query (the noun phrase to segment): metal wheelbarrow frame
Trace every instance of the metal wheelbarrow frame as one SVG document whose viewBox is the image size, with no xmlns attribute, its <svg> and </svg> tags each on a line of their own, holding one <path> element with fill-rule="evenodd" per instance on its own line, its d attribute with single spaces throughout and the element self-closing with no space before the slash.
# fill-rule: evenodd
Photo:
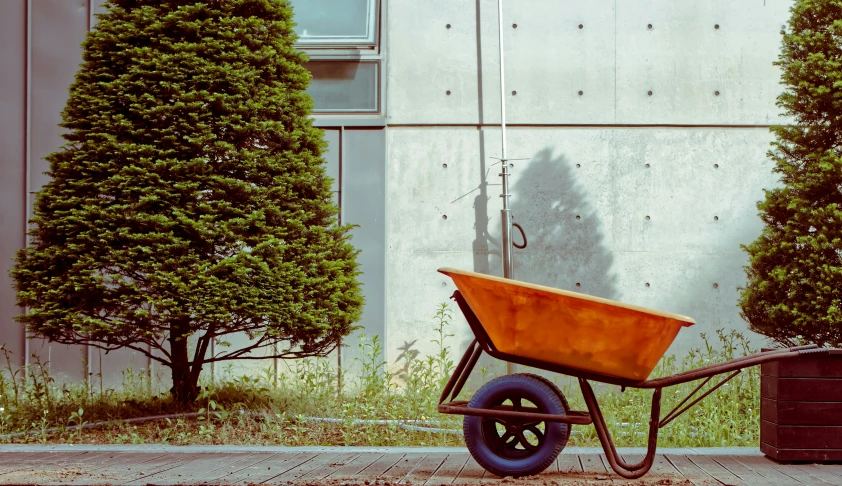
<svg viewBox="0 0 842 486">
<path fill-rule="evenodd" d="M 439 413 L 504 419 L 539 420 L 546 422 L 584 425 L 593 424 L 609 464 L 618 475 L 628 479 L 638 478 L 646 474 L 652 466 L 656 454 L 658 431 L 704 398 L 739 374 L 742 369 L 768 362 L 799 358 L 805 355 L 828 354 L 829 350 L 812 345 L 787 348 L 754 354 L 699 368 L 667 377 L 638 381 L 601 374 L 500 352 L 494 345 L 477 317 L 458 289 L 452 296 L 467 320 L 475 337 L 454 370 L 441 395 L 438 407 Z M 467 401 L 455 401 L 483 352 L 497 359 L 578 378 L 579 383 L 588 411 L 569 411 L 563 415 L 543 413 L 536 408 L 531 411 L 517 411 L 512 407 L 481 408 L 469 407 Z M 619 457 L 589 381 L 617 385 L 626 388 L 653 389 L 647 451 L 643 460 L 636 464 L 628 464 Z M 705 380 L 698 386 L 671 411 L 661 418 L 660 402 L 663 388 L 699 380 Z M 687 403 L 715 376 L 730 373 L 709 390 Z"/>
</svg>

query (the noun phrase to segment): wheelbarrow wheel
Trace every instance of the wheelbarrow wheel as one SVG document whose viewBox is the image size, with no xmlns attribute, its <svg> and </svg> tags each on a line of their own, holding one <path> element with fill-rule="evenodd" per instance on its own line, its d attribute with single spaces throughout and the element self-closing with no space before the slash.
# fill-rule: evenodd
<svg viewBox="0 0 842 486">
<path fill-rule="evenodd" d="M 551 465 L 566 444 L 570 433 L 570 424 L 552 423 L 539 420 L 465 416 L 463 426 L 466 445 L 473 458 L 485 469 L 496 475 L 517 477 L 538 474 Z M 569 408 L 561 392 L 551 382 L 547 384 L 543 378 L 526 374 L 515 374 L 494 379 L 482 387 L 473 397 L 468 407 L 491 409 L 498 407 L 518 411 L 525 411 L 529 408 L 537 408 L 540 413 L 565 415 Z"/>
</svg>

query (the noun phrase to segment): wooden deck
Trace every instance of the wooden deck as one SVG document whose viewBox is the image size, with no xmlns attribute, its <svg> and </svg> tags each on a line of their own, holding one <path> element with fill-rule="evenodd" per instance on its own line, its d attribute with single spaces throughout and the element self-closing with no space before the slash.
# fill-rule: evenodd
<svg viewBox="0 0 842 486">
<path fill-rule="evenodd" d="M 611 472 L 604 457 L 599 454 L 561 454 L 553 467 L 538 477 L 515 481 L 491 476 L 464 452 L 298 452 L 138 452 L 92 451 L 72 452 L 0 452 L 0 484 L 272 484 L 325 485 L 362 484 L 463 485 L 503 483 L 508 484 L 656 484 L 733 485 L 842 485 L 842 465 L 779 464 L 763 456 L 707 455 L 659 455 L 651 472 L 640 481 L 625 481 Z M 624 455 L 625 460 L 635 460 L 639 457 Z"/>
</svg>

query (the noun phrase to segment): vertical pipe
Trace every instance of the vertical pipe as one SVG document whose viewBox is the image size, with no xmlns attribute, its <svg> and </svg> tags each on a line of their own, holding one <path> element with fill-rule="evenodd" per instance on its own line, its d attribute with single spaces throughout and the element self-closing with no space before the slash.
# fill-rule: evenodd
<svg viewBox="0 0 842 486">
<path fill-rule="evenodd" d="M 344 221 L 343 214 L 343 186 L 344 158 L 344 148 L 345 130 L 344 126 L 340 126 L 339 146 L 338 177 L 337 185 L 339 192 L 338 202 L 339 208 L 339 213 L 338 224 L 342 225 Z M 342 345 L 342 339 L 340 338 L 337 348 L 337 387 L 338 399 L 341 400 L 342 390 L 342 355 L 341 351 Z"/>
<path fill-rule="evenodd" d="M 210 365 L 211 371 L 211 382 L 215 384 L 215 362 L 211 361 Z M 211 356 L 212 360 L 215 356 L 215 339 L 211 338 L 210 344 Z"/>
<path fill-rule="evenodd" d="M 500 75 L 501 128 L 502 148 L 501 164 L 502 190 L 503 209 L 501 211 L 501 220 L 502 236 L 501 241 L 503 273 L 504 278 L 513 278 L 511 231 L 511 211 L 509 207 L 509 195 L 508 179 L 509 175 L 506 148 L 506 128 L 505 95 L 504 58 L 503 23 L 503 15 L 502 0 L 498 0 L 498 19 L 499 41 Z M 513 374 L 515 370 L 513 363 L 506 362 L 506 374 Z"/>
<path fill-rule="evenodd" d="M 86 343 L 85 347 L 85 351 L 87 364 L 85 372 L 89 391 L 91 390 L 92 385 L 91 381 L 93 374 L 93 347 Z M 90 32 L 93 24 L 93 0 L 89 0 L 87 3 L 88 10 L 87 21 L 87 32 Z M 100 377 L 102 370 L 100 360 Z"/>
<path fill-rule="evenodd" d="M 28 247 L 29 238 L 28 236 L 29 220 L 31 212 L 31 109 L 31 104 L 32 48 L 32 0 L 27 0 L 26 23 L 26 91 L 25 95 L 26 105 L 25 148 L 25 200 L 24 237 L 24 246 Z M 24 367 L 28 367 L 30 356 L 30 340 L 27 336 L 26 330 L 24 330 L 24 358 L 23 363 Z M 23 310 L 28 313 L 28 308 Z M 28 377 L 28 372 L 24 374 Z"/>
</svg>

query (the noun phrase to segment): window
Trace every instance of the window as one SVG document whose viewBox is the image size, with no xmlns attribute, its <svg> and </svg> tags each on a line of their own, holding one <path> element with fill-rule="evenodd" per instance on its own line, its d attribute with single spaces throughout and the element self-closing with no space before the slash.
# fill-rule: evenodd
<svg viewBox="0 0 842 486">
<path fill-rule="evenodd" d="M 305 64 L 313 76 L 308 92 L 315 102 L 314 115 L 370 115 L 381 113 L 381 97 L 382 55 L 379 43 L 379 30 L 382 0 L 291 0 L 293 7 L 296 33 L 300 36 L 296 45 L 310 56 L 310 61 Z"/>
<path fill-rule="evenodd" d="M 332 112 L 345 113 L 353 112 L 370 113 L 375 113 L 379 111 L 378 95 L 379 73 L 379 63 L 375 61 L 349 61 L 329 60 L 327 61 L 311 61 L 305 65 L 311 72 L 313 76 L 308 92 L 314 100 L 316 113 Z"/>
<path fill-rule="evenodd" d="M 378 18 L 377 0 L 296 0 L 294 7 L 294 14 L 297 25 L 295 30 L 299 37 L 298 43 L 303 46 L 361 46 L 374 47 L 377 41 L 376 30 Z"/>
</svg>

